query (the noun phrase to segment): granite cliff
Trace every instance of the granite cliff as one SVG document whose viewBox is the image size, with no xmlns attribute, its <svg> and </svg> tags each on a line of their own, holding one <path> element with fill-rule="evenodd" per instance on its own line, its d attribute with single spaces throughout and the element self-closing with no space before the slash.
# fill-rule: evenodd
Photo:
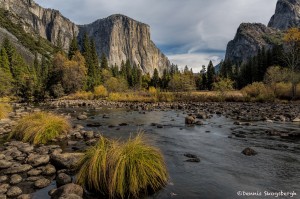
<svg viewBox="0 0 300 199">
<path fill-rule="evenodd" d="M 78 27 L 72 22 L 68 19 L 61 15 L 59 11 L 51 9 L 46 9 L 41 7 L 32 0 L 0 0 L 0 8 L 4 9 L 8 11 L 12 14 L 10 18 L 14 23 L 18 24 L 28 33 L 33 35 L 38 35 L 50 41 L 52 44 L 57 45 L 61 42 L 63 49 L 67 50 L 69 46 L 70 41 L 72 40 L 73 36 L 78 34 Z"/>
<path fill-rule="evenodd" d="M 225 59 L 230 60 L 234 62 L 241 62 L 245 61 L 249 58 L 257 54 L 259 49 L 266 48 L 264 49 L 269 49 L 276 45 L 281 43 L 282 36 L 284 33 L 284 31 L 292 27 L 300 27 L 300 0 L 278 0 L 275 13 L 272 17 L 267 27 L 266 25 L 254 23 L 255 24 L 245 23 L 240 25 L 235 36 L 233 40 L 229 42 L 227 46 Z"/>
<path fill-rule="evenodd" d="M 161 75 L 164 68 L 170 65 L 170 63 L 166 56 L 163 54 L 161 52 L 150 39 L 150 27 L 145 24 L 132 19 L 126 16 L 122 15 L 113 15 L 106 18 L 98 20 L 92 23 L 87 25 L 79 26 L 79 40 L 83 37 L 84 33 L 87 33 L 89 37 L 93 38 L 95 40 L 97 52 L 100 57 L 103 52 L 107 57 L 110 64 L 116 64 L 120 66 L 122 61 L 129 59 L 131 63 L 141 67 L 144 73 L 152 73 L 155 67 L 157 68 Z"/>
<path fill-rule="evenodd" d="M 85 32 L 96 41 L 96 49 L 99 57 L 104 53 L 107 57 L 110 65 L 116 64 L 120 65 L 122 61 L 129 59 L 131 63 L 140 66 L 144 73 L 152 73 L 156 67 L 161 75 L 163 70 L 163 69 L 170 65 L 170 63 L 166 56 L 157 48 L 150 38 L 150 27 L 147 25 L 122 15 L 113 15 L 104 19 L 101 19 L 87 25 L 77 25 L 65 17 L 57 10 L 43 8 L 37 4 L 32 0 L 0 0 L 0 9 L 3 9 L 9 13 L 9 18 L 12 22 L 21 26 L 25 31 L 34 37 L 39 36 L 49 41 L 55 45 L 61 45 L 65 51 L 69 48 L 69 44 L 73 37 L 77 35 L 80 39 Z"/>
</svg>

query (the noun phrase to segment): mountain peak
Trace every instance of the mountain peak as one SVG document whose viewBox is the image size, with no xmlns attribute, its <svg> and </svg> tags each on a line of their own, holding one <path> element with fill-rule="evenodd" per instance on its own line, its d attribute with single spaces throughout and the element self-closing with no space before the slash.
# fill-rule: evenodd
<svg viewBox="0 0 300 199">
<path fill-rule="evenodd" d="M 275 13 L 272 17 L 268 25 L 270 27 L 275 28 L 281 30 L 286 30 L 292 27 L 299 27 L 300 25 L 300 0 L 278 0 Z"/>
</svg>

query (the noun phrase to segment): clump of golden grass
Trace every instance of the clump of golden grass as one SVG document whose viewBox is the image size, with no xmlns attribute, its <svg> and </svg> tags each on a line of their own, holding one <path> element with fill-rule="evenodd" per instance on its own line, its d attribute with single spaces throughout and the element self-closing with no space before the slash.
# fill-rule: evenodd
<svg viewBox="0 0 300 199">
<path fill-rule="evenodd" d="M 168 175 L 165 163 L 161 152 L 156 148 L 147 144 L 142 133 L 133 138 L 129 138 L 129 140 L 125 142 L 110 141 L 102 137 L 96 145 L 87 150 L 87 151 L 79 164 L 79 171 L 77 177 L 77 181 L 80 185 L 85 186 L 92 191 L 100 192 L 107 195 L 111 198 L 137 198 L 143 194 L 147 194 L 147 190 L 157 191 L 165 185 L 168 179 Z"/>
<path fill-rule="evenodd" d="M 0 119 L 4 119 L 4 118 L 8 117 L 9 112 L 13 111 L 12 110 L 11 106 L 9 104 L 5 103 L 0 103 Z"/>
<path fill-rule="evenodd" d="M 43 112 L 39 112 L 35 113 L 32 113 L 20 119 L 10 135 L 8 139 L 13 138 L 34 144 L 44 144 L 56 138 L 61 135 L 68 133 L 71 127 L 67 119 L 61 116 L 56 115 L 51 113 Z"/>
</svg>

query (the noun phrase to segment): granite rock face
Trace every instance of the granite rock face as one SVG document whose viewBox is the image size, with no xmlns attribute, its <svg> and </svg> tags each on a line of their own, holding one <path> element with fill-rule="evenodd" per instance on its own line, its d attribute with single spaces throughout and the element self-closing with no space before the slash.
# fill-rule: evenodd
<svg viewBox="0 0 300 199">
<path fill-rule="evenodd" d="M 32 0 L 0 0 L 0 8 L 4 9 L 12 13 L 11 20 L 15 23 L 21 25 L 26 32 L 35 35 L 39 35 L 44 38 L 48 40 L 55 45 L 56 45 L 60 42 L 63 48 L 63 49 L 67 50 L 72 39 L 74 35 L 77 36 L 78 32 L 78 26 L 76 25 L 68 19 L 61 15 L 59 11 L 51 9 L 46 9 L 41 7 Z"/>
<path fill-rule="evenodd" d="M 226 51 L 226 60 L 230 60 L 236 62 L 242 62 L 256 55 L 259 50 L 263 48 L 268 49 L 272 48 L 273 44 L 271 40 L 269 38 L 273 36 L 280 35 L 280 31 L 277 30 L 272 28 L 266 27 L 265 25 L 257 23 L 252 24 L 250 23 L 244 23 L 239 26 L 239 27 L 236 34 L 234 39 L 228 43 Z"/>
<path fill-rule="evenodd" d="M 300 25 L 300 0 L 278 0 L 275 13 L 272 17 L 268 25 L 270 27 L 282 30 L 286 30 L 292 27 L 299 27 Z"/>
<path fill-rule="evenodd" d="M 265 48 L 266 49 L 270 49 L 276 44 L 280 43 L 285 30 L 286 30 L 292 27 L 300 27 L 300 0 L 278 0 L 275 13 L 272 17 L 268 25 L 268 27 L 262 24 L 258 24 L 256 23 L 252 24 L 246 23 L 241 24 L 237 31 L 234 39 L 228 43 L 226 53 L 225 60 L 230 60 L 234 62 L 241 62 L 245 61 L 250 57 L 257 55 L 259 49 Z"/>
<path fill-rule="evenodd" d="M 122 61 L 126 62 L 127 58 L 133 64 L 135 64 L 141 68 L 144 73 L 152 73 L 156 67 L 161 75 L 163 70 L 163 69 L 170 65 L 170 63 L 166 56 L 157 48 L 150 38 L 150 26 L 132 19 L 123 15 L 113 15 L 106 18 L 98 20 L 88 25 L 79 26 L 79 40 L 82 39 L 84 34 L 86 33 L 95 40 L 97 52 L 100 58 L 103 52 L 107 57 L 110 64 L 116 64 L 120 66 Z"/>
</svg>

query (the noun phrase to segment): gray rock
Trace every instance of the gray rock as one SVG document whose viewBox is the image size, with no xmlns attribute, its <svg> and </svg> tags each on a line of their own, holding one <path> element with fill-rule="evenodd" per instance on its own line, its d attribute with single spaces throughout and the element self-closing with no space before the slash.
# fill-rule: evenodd
<svg viewBox="0 0 300 199">
<path fill-rule="evenodd" d="M 72 184 L 68 184 L 60 187 L 53 192 L 51 196 L 52 199 L 57 199 L 61 197 L 67 197 L 67 196 L 72 194 L 82 197 L 83 195 L 83 188 L 81 186 L 71 183 Z"/>
<path fill-rule="evenodd" d="M 7 199 L 7 196 L 3 194 L 0 194 L 0 199 Z"/>
<path fill-rule="evenodd" d="M 5 176 L 0 176 L 0 183 L 2 183 L 8 180 L 8 176 L 4 175 Z"/>
<path fill-rule="evenodd" d="M 56 178 L 57 187 L 59 187 L 67 184 L 72 183 L 72 178 L 68 175 L 64 173 L 60 173 Z"/>
<path fill-rule="evenodd" d="M 19 196 L 18 195 L 17 199 L 31 199 L 32 198 L 30 194 L 23 194 Z"/>
<path fill-rule="evenodd" d="M 5 155 L 4 154 L 0 154 L 0 160 L 5 159 Z"/>
<path fill-rule="evenodd" d="M 5 169 L 11 167 L 13 163 L 5 160 L 0 160 L 0 169 Z"/>
<path fill-rule="evenodd" d="M 12 175 L 10 179 L 10 183 L 11 185 L 15 185 L 19 183 L 23 180 L 21 176 L 17 174 L 13 174 L 15 175 Z"/>
<path fill-rule="evenodd" d="M 7 196 L 13 198 L 18 196 L 22 194 L 22 190 L 18 187 L 16 186 L 12 186 L 14 187 L 10 187 L 7 192 L 7 194 L 6 192 Z"/>
<path fill-rule="evenodd" d="M 86 120 L 88 117 L 85 115 L 80 115 L 76 117 L 78 118 L 76 119 L 81 120 Z"/>
<path fill-rule="evenodd" d="M 5 194 L 8 190 L 10 186 L 9 184 L 1 184 L 0 187 L 0 194 Z"/>
<path fill-rule="evenodd" d="M 51 181 L 45 178 L 42 178 L 40 179 L 36 181 L 35 180 L 34 186 L 37 188 L 41 189 L 46 187 L 50 185 L 51 183 Z"/>
<path fill-rule="evenodd" d="M 34 182 L 38 180 L 43 178 L 43 176 L 30 176 L 32 177 L 28 177 L 26 180 L 26 181 L 33 182 Z"/>
<path fill-rule="evenodd" d="M 34 154 L 30 154 L 28 157 L 27 162 L 33 166 L 34 167 L 36 167 L 42 165 L 48 164 L 49 160 L 50 160 L 50 156 L 48 155 L 42 155 Z"/>
<path fill-rule="evenodd" d="M 69 195 L 64 195 L 59 197 L 59 199 L 81 199 L 83 198 L 75 194 L 67 194 Z"/>
<path fill-rule="evenodd" d="M 253 156 L 257 155 L 257 152 L 254 150 L 250 148 L 247 148 L 243 150 L 242 153 L 247 156 Z"/>
<path fill-rule="evenodd" d="M 300 9 L 300 2 L 296 0 L 278 0 L 275 13 L 272 17 L 268 25 L 270 27 L 276 28 L 282 30 L 286 30 L 292 27 L 299 27 L 300 25 L 300 13 L 298 12 Z"/>
<path fill-rule="evenodd" d="M 32 166 L 27 164 L 15 164 L 13 165 L 9 168 L 5 170 L 4 169 L 4 174 L 14 174 L 26 172 L 30 170 L 31 168 L 32 170 Z"/>
<path fill-rule="evenodd" d="M 188 125 L 196 123 L 195 122 L 195 118 L 192 116 L 187 116 L 185 119 L 185 124 L 189 124 Z"/>
<path fill-rule="evenodd" d="M 84 136 L 86 139 L 90 139 L 94 138 L 94 132 L 92 131 L 88 131 L 84 133 Z"/>
<path fill-rule="evenodd" d="M 294 122 L 300 122 L 300 116 L 296 117 L 293 121 Z"/>
<path fill-rule="evenodd" d="M 73 37 L 78 34 L 78 26 L 73 23 L 69 20 L 63 16 L 57 11 L 52 9 L 46 9 L 41 7 L 33 1 L 22 1 L 16 0 L 6 1 L 0 0 L 0 7 L 11 12 L 15 15 L 17 19 L 21 18 L 23 20 L 19 20 L 15 23 L 17 23 L 27 32 L 32 35 L 38 34 L 40 36 L 45 39 L 48 39 L 52 44 L 57 45 L 58 38 L 59 36 L 63 49 L 67 50 L 69 48 L 69 44 Z"/>
<path fill-rule="evenodd" d="M 31 176 L 37 176 L 41 174 L 42 172 L 42 170 L 36 169 L 32 169 L 26 173 L 28 174 L 26 175 Z"/>
<path fill-rule="evenodd" d="M 44 167 L 43 172 L 43 174 L 49 176 L 47 175 L 52 175 L 56 173 L 56 170 L 54 166 L 50 164 L 48 164 L 48 165 Z"/>
<path fill-rule="evenodd" d="M 83 153 L 53 153 L 51 156 L 51 161 L 53 164 L 54 165 L 61 168 L 74 169 L 76 166 L 78 162 L 83 155 Z"/>
</svg>

